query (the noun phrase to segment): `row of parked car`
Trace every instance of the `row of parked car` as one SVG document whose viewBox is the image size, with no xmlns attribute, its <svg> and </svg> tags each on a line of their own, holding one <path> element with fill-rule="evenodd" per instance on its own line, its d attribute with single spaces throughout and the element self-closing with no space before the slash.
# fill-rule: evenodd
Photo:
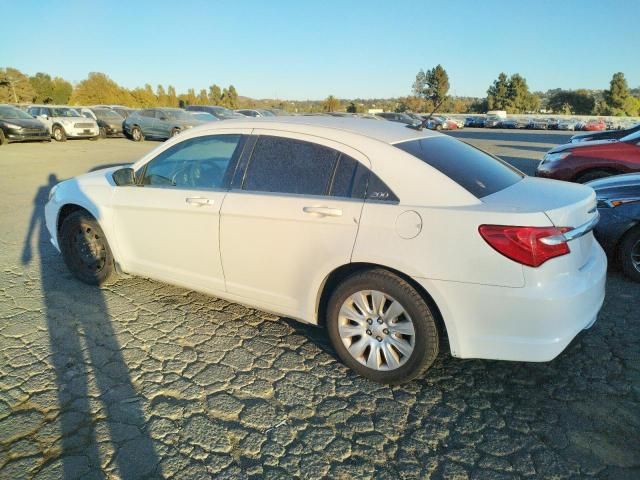
<svg viewBox="0 0 640 480">
<path fill-rule="evenodd" d="M 583 131 L 592 131 L 619 130 L 625 128 L 623 123 L 602 119 L 594 119 L 586 121 L 576 118 L 563 119 L 555 118 L 534 118 L 520 117 L 504 118 L 494 115 L 488 115 L 486 116 L 471 116 L 466 118 L 464 122 L 466 127 L 485 128 L 529 129 L 548 130 Z"/>
<path fill-rule="evenodd" d="M 546 178 L 587 184 L 596 191 L 598 210 L 600 214 L 600 220 L 595 232 L 600 243 L 608 254 L 611 262 L 619 264 L 626 275 L 636 281 L 640 282 L 640 122 L 626 129 L 577 134 L 571 137 L 568 143 L 556 146 L 545 154 L 536 171 L 536 176 Z"/>
<path fill-rule="evenodd" d="M 7 142 L 30 141 L 48 141 L 52 138 L 57 141 L 64 141 L 69 138 L 83 138 L 94 140 L 101 138 L 126 136 L 137 141 L 147 138 L 167 139 L 186 129 L 202 123 L 236 118 L 276 116 L 284 113 L 276 109 L 243 109 L 235 111 L 219 106 L 190 106 L 185 109 L 173 108 L 152 108 L 138 110 L 118 105 L 74 106 L 56 105 L 16 105 L 0 104 L 0 145 Z"/>
</svg>

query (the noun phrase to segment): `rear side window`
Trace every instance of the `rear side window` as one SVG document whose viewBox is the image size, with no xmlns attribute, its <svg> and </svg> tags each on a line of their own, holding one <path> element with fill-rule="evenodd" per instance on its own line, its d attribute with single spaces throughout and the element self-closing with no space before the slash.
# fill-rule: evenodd
<svg viewBox="0 0 640 480">
<path fill-rule="evenodd" d="M 338 155 L 337 151 L 317 144 L 293 139 L 270 136 L 259 136 L 255 146 L 246 173 L 243 189 L 250 191 L 313 195 L 326 195 L 328 190 Z"/>
<path fill-rule="evenodd" d="M 504 162 L 483 152 L 478 149 L 467 144 L 449 137 L 438 137 L 413 140 L 393 145 L 418 158 L 441 172 L 477 197 L 481 198 L 502 190 L 520 181 L 524 175 Z"/>
</svg>

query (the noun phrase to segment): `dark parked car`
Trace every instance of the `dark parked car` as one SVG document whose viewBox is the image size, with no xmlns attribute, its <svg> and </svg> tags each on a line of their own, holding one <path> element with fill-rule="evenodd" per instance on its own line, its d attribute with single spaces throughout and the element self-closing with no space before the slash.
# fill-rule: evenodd
<svg viewBox="0 0 640 480">
<path fill-rule="evenodd" d="M 418 125 L 422 122 L 405 113 L 382 112 L 384 113 L 376 113 L 376 117 L 377 116 L 386 120 L 405 124 L 410 125 Z"/>
<path fill-rule="evenodd" d="M 572 143 L 557 146 L 549 151 L 537 167 L 536 176 L 582 183 L 609 176 L 619 174 L 640 172 L 640 130 L 619 140 L 604 140 L 588 142 Z"/>
<path fill-rule="evenodd" d="M 21 109 L 5 104 L 0 104 L 0 145 L 11 142 L 30 141 L 30 140 L 43 141 L 50 141 L 50 135 L 48 130 L 43 124 Z"/>
<path fill-rule="evenodd" d="M 529 118 L 509 118 L 501 122 L 501 128 L 516 129 L 520 129 L 529 128 L 531 121 Z"/>
<path fill-rule="evenodd" d="M 177 108 L 152 108 L 138 111 L 126 118 L 123 124 L 125 135 L 135 141 L 140 141 L 146 138 L 166 139 L 175 136 L 184 130 L 203 123 L 205 123 L 189 113 Z"/>
<path fill-rule="evenodd" d="M 596 191 L 600 220 L 594 231 L 596 237 L 613 262 L 619 262 L 624 273 L 633 280 L 640 282 L 640 174 L 628 174 L 597 180 L 587 184 Z"/>
<path fill-rule="evenodd" d="M 626 129 L 620 130 L 612 130 L 597 132 L 592 132 L 580 134 L 573 135 L 570 139 L 570 143 L 576 143 L 586 141 L 598 140 L 613 139 L 619 139 L 626 136 L 634 133 L 640 131 L 640 122 L 639 122 Z"/>
<path fill-rule="evenodd" d="M 119 137 L 123 136 L 123 126 L 124 118 L 113 109 L 102 107 L 77 107 L 76 110 L 80 112 L 85 117 L 93 119 L 97 122 L 99 129 L 101 138 L 114 137 Z"/>
<path fill-rule="evenodd" d="M 484 127 L 487 128 L 500 128 L 501 126 L 502 120 L 503 119 L 496 115 L 491 115 L 487 116 L 484 123 Z"/>
<path fill-rule="evenodd" d="M 213 115 L 220 120 L 236 119 L 240 119 L 245 118 L 245 115 L 240 114 L 233 111 L 224 107 L 219 106 L 199 105 L 191 105 L 186 107 L 186 110 L 191 112 L 196 111 L 205 112 L 209 113 Z"/>
<path fill-rule="evenodd" d="M 271 111 L 264 109 L 238 109 L 240 110 L 235 110 L 235 112 L 247 117 L 252 117 L 256 118 L 261 117 L 267 117 L 276 116 Z"/>
</svg>

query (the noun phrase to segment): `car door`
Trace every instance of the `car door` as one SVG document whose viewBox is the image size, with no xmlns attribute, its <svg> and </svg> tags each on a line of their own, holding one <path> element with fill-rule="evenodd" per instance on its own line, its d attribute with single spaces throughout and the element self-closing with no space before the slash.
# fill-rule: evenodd
<svg viewBox="0 0 640 480">
<path fill-rule="evenodd" d="M 139 117 L 140 123 L 140 127 L 144 136 L 153 137 L 157 136 L 154 133 L 155 115 L 156 109 L 148 109 L 140 112 Z"/>
<path fill-rule="evenodd" d="M 341 165 L 355 167 L 361 162 L 368 163 L 368 159 L 358 152 L 343 145 L 319 138 L 298 134 L 256 129 L 251 157 L 244 157 L 239 170 L 244 176 L 234 178 L 233 189 L 226 195 L 221 214 L 221 253 L 228 293 L 250 299 L 249 303 L 304 320 L 309 292 L 333 269 L 350 261 L 363 204 L 363 198 L 352 198 L 348 195 L 332 195 L 334 173 Z"/>
<path fill-rule="evenodd" d="M 232 130 L 231 132 L 217 135 L 206 135 L 187 139 L 164 150 L 136 171 L 137 186 L 115 187 L 112 204 L 114 212 L 113 218 L 119 261 L 125 271 L 210 293 L 224 292 L 224 282 L 219 249 L 219 213 L 239 154 L 243 147 L 248 130 Z"/>
<path fill-rule="evenodd" d="M 173 123 L 169 119 L 167 112 L 160 110 L 155 110 L 154 132 L 154 136 L 165 139 L 170 137 L 170 132 L 173 126 Z"/>
</svg>

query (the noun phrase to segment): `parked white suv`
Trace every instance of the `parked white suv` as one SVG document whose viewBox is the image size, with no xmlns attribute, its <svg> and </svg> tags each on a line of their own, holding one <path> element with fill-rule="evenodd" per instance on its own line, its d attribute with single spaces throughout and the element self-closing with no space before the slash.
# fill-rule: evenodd
<svg viewBox="0 0 640 480">
<path fill-rule="evenodd" d="M 88 138 L 96 141 L 99 137 L 99 128 L 95 120 L 86 118 L 73 108 L 64 106 L 38 105 L 31 105 L 27 112 L 42 122 L 49 130 L 52 137 L 57 141 L 64 141 L 68 138 Z"/>
<path fill-rule="evenodd" d="M 269 119 L 229 120 L 193 128 L 159 146 L 130 167 L 101 170 L 62 182 L 51 191 L 45 218 L 54 244 L 73 273 L 86 283 L 103 284 L 119 271 L 168 282 L 314 324 L 325 325 L 339 358 L 359 373 L 379 382 L 398 383 L 414 378 L 429 367 L 438 353 L 440 335 L 447 335 L 453 357 L 547 362 L 561 352 L 577 333 L 593 324 L 604 299 L 606 257 L 590 231 L 598 220 L 594 190 L 586 186 L 527 177 L 501 161 L 455 139 L 395 123 L 331 117 L 280 117 Z"/>
</svg>

